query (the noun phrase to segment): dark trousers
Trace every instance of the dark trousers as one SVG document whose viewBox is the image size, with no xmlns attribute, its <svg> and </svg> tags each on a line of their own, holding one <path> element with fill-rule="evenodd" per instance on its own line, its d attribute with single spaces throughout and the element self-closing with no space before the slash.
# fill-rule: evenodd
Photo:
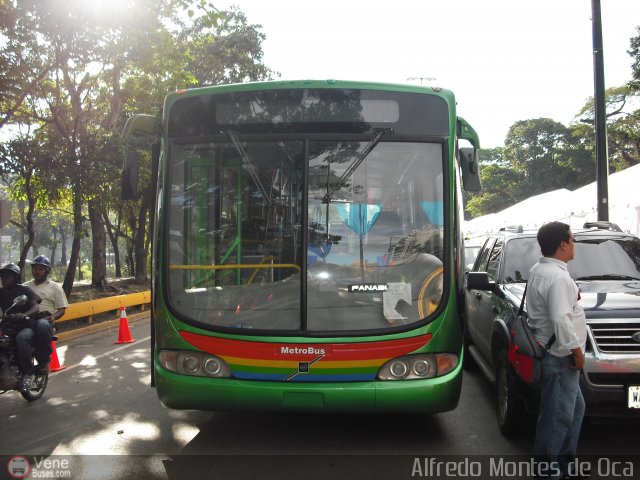
<svg viewBox="0 0 640 480">
<path fill-rule="evenodd" d="M 52 330 L 48 321 L 45 318 L 36 320 L 33 328 L 23 328 L 15 337 L 16 344 L 18 365 L 23 374 L 29 375 L 33 373 L 32 352 L 33 345 L 33 354 L 39 364 L 48 363 L 52 352 L 51 344 L 52 338 Z"/>
</svg>

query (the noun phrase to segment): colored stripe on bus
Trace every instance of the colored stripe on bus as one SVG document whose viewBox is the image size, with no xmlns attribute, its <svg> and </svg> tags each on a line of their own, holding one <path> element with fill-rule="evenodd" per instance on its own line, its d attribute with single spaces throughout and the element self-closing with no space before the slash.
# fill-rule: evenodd
<svg viewBox="0 0 640 480">
<path fill-rule="evenodd" d="M 201 350 L 218 356 L 261 360 L 294 361 L 311 361 L 322 355 L 324 361 L 335 361 L 376 360 L 389 359 L 410 353 L 426 345 L 431 338 L 431 333 L 415 337 L 384 341 L 349 343 L 331 343 L 259 342 L 221 338 L 184 331 L 180 331 L 181 337 L 191 345 Z"/>
<path fill-rule="evenodd" d="M 413 352 L 427 344 L 431 338 L 431 333 L 411 338 L 385 341 L 350 343 L 286 343 L 258 342 L 228 339 L 180 331 L 182 338 L 193 346 L 205 352 L 219 356 L 227 362 L 235 378 L 249 380 L 307 382 L 331 382 L 370 381 L 375 379 L 378 369 L 388 360 Z"/>
<path fill-rule="evenodd" d="M 342 382 L 365 381 L 370 381 L 375 379 L 375 373 L 373 374 L 346 374 L 326 375 L 304 374 L 299 374 L 289 380 L 295 382 Z M 245 380 L 279 381 L 285 381 L 291 375 L 273 374 L 260 374 L 244 372 L 234 372 L 234 377 L 238 379 Z"/>
</svg>

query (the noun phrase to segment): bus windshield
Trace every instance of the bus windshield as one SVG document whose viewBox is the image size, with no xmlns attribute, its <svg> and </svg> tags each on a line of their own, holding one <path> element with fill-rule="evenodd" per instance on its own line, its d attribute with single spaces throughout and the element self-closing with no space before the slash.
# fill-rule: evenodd
<svg viewBox="0 0 640 480">
<path fill-rule="evenodd" d="M 401 138 L 381 129 L 333 140 L 327 134 L 297 133 L 298 128 L 258 134 L 230 129 L 202 138 L 170 138 L 168 148 L 168 253 L 167 300 L 173 312 L 184 321 L 211 330 L 233 329 L 236 333 L 259 334 L 295 333 L 351 335 L 381 333 L 432 320 L 443 298 L 444 213 L 443 208 L 445 143 Z"/>
</svg>

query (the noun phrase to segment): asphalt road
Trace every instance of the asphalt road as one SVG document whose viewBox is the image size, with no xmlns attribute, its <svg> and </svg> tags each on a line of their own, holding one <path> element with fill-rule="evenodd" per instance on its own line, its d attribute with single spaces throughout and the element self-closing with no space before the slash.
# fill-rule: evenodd
<svg viewBox="0 0 640 480">
<path fill-rule="evenodd" d="M 501 435 L 496 424 L 491 388 L 478 371 L 465 372 L 460 406 L 454 411 L 435 415 L 362 415 L 198 412 L 168 410 L 160 404 L 150 384 L 148 319 L 130 324 L 134 343 L 116 345 L 117 328 L 70 340 L 58 345 L 57 353 L 65 369 L 51 375 L 49 385 L 42 399 L 28 404 L 16 391 L 0 395 L 0 478 L 16 478 L 7 472 L 24 457 L 30 464 L 32 477 L 99 479 L 153 478 L 185 479 L 200 476 L 221 479 L 356 478 L 438 478 L 432 458 L 461 463 L 466 458 L 468 472 L 456 471 L 458 477 L 492 478 L 485 464 L 495 457 L 517 458 L 529 454 L 535 426 L 526 424 L 518 438 L 509 440 Z M 597 425 L 588 423 L 584 426 L 579 449 L 580 455 L 638 455 L 638 425 Z M 474 461 L 483 463 L 480 477 L 468 468 Z M 625 463 L 616 466 L 621 474 Z M 638 475 L 637 467 L 630 478 Z"/>
</svg>

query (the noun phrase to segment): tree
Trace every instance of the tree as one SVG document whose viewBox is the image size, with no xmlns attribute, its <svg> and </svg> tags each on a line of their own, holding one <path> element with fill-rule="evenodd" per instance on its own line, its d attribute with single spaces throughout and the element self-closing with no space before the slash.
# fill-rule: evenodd
<svg viewBox="0 0 640 480">
<path fill-rule="evenodd" d="M 102 287 L 106 284 L 105 252 L 105 224 L 109 214 L 101 207 L 107 203 L 117 210 L 123 209 L 115 199 L 121 154 L 118 134 L 127 112 L 159 112 L 164 94 L 179 85 L 185 87 L 209 83 L 261 79 L 273 73 L 261 63 L 263 35 L 237 10 L 223 13 L 204 1 L 172 0 L 141 0 L 100 12 L 97 6 L 83 0 L 25 0 L 21 1 L 5 1 L 0 4 L 0 33 L 3 39 L 0 52 L 0 127 L 9 123 L 45 129 L 62 141 L 60 171 L 72 196 L 73 240 L 63 287 L 70 294 L 88 219 L 92 234 L 93 258 L 92 284 Z M 139 203 L 135 217 L 136 277 L 145 281 L 149 230 L 148 219 L 152 196 L 149 188 Z M 186 20 L 183 13 L 189 11 L 190 17 Z"/>
<path fill-rule="evenodd" d="M 513 196 L 518 202 L 533 195 L 560 188 L 566 185 L 562 170 L 564 143 L 569 130 L 561 123 L 545 118 L 519 121 L 512 125 L 508 131 L 503 152 L 506 162 L 522 175 L 522 181 Z"/>
<path fill-rule="evenodd" d="M 574 189 L 593 181 L 594 172 L 593 149 L 592 142 L 585 141 L 581 134 L 580 125 L 567 127 L 550 119 L 542 118 L 515 122 L 510 128 L 507 135 L 504 148 L 489 150 L 481 150 L 481 178 L 483 190 L 480 194 L 471 195 L 466 207 L 467 214 L 471 218 L 499 211 L 532 196 L 561 188 Z"/>
<path fill-rule="evenodd" d="M 516 202 L 511 193 L 516 187 L 521 178 L 504 160 L 501 147 L 490 149 L 480 149 L 479 154 L 480 172 L 482 188 L 480 193 L 463 192 L 465 199 L 465 209 L 467 220 L 486 214 L 499 211 Z"/>
<path fill-rule="evenodd" d="M 629 84 L 607 89 L 605 93 L 605 104 L 606 108 L 609 172 L 612 173 L 640 163 L 640 110 L 634 110 L 634 106 L 640 98 L 640 91 L 635 92 Z M 577 121 L 583 124 L 581 128 L 575 127 L 580 131 L 578 135 L 592 142 L 595 137 L 594 122 L 595 115 L 593 98 L 589 98 L 576 117 Z"/>
<path fill-rule="evenodd" d="M 2 0 L 0 4 L 0 36 L 2 43 L 0 58 L 0 129 L 8 123 L 17 123 L 29 114 L 25 110 L 25 100 L 30 96 L 35 95 L 40 83 L 49 75 L 51 67 L 43 45 L 38 41 L 38 30 L 37 19 L 10 1 Z"/>
<path fill-rule="evenodd" d="M 636 27 L 638 35 L 630 39 L 630 50 L 628 50 L 629 55 L 633 58 L 632 68 L 632 79 L 629 83 L 629 86 L 633 92 L 640 92 L 640 27 Z"/>
<path fill-rule="evenodd" d="M 133 113 L 159 113 L 165 94 L 179 85 L 183 88 L 234 82 L 265 80 L 275 74 L 262 63 L 262 42 L 265 37 L 259 31 L 260 26 L 247 24 L 246 17 L 235 8 L 228 12 L 218 10 L 208 4 L 203 2 L 192 5 L 189 20 L 174 19 L 175 26 L 174 37 L 162 36 L 163 48 L 150 48 L 141 67 L 126 74 L 125 86 L 130 95 L 124 109 Z M 133 203 L 138 213 L 127 215 L 132 236 L 133 268 L 137 282 L 146 279 L 150 225 L 148 221 L 154 198 L 154 180 L 149 173 L 153 171 L 150 156 L 141 153 L 141 197 Z"/>
<path fill-rule="evenodd" d="M 234 5 L 228 12 L 202 7 L 198 13 L 193 12 L 191 25 L 183 25 L 177 40 L 178 50 L 186 62 L 186 71 L 191 73 L 197 86 L 254 81 L 271 78 L 275 73 L 262 63 L 262 43 L 266 37 L 258 30 L 262 26 L 248 24 L 245 15 Z"/>
<path fill-rule="evenodd" d="M 56 179 L 56 175 L 49 172 L 49 169 L 56 170 L 56 154 L 54 141 L 45 142 L 42 138 L 43 131 L 38 134 L 20 136 L 0 145 L 0 175 L 7 184 L 10 198 L 18 200 L 18 204 L 26 207 L 20 211 L 20 221 L 12 220 L 12 223 L 18 227 L 27 238 L 21 249 L 18 265 L 23 269 L 29 251 L 34 243 L 36 237 L 35 224 L 37 215 L 35 210 L 44 211 L 51 200 L 55 200 L 58 196 Z"/>
</svg>

